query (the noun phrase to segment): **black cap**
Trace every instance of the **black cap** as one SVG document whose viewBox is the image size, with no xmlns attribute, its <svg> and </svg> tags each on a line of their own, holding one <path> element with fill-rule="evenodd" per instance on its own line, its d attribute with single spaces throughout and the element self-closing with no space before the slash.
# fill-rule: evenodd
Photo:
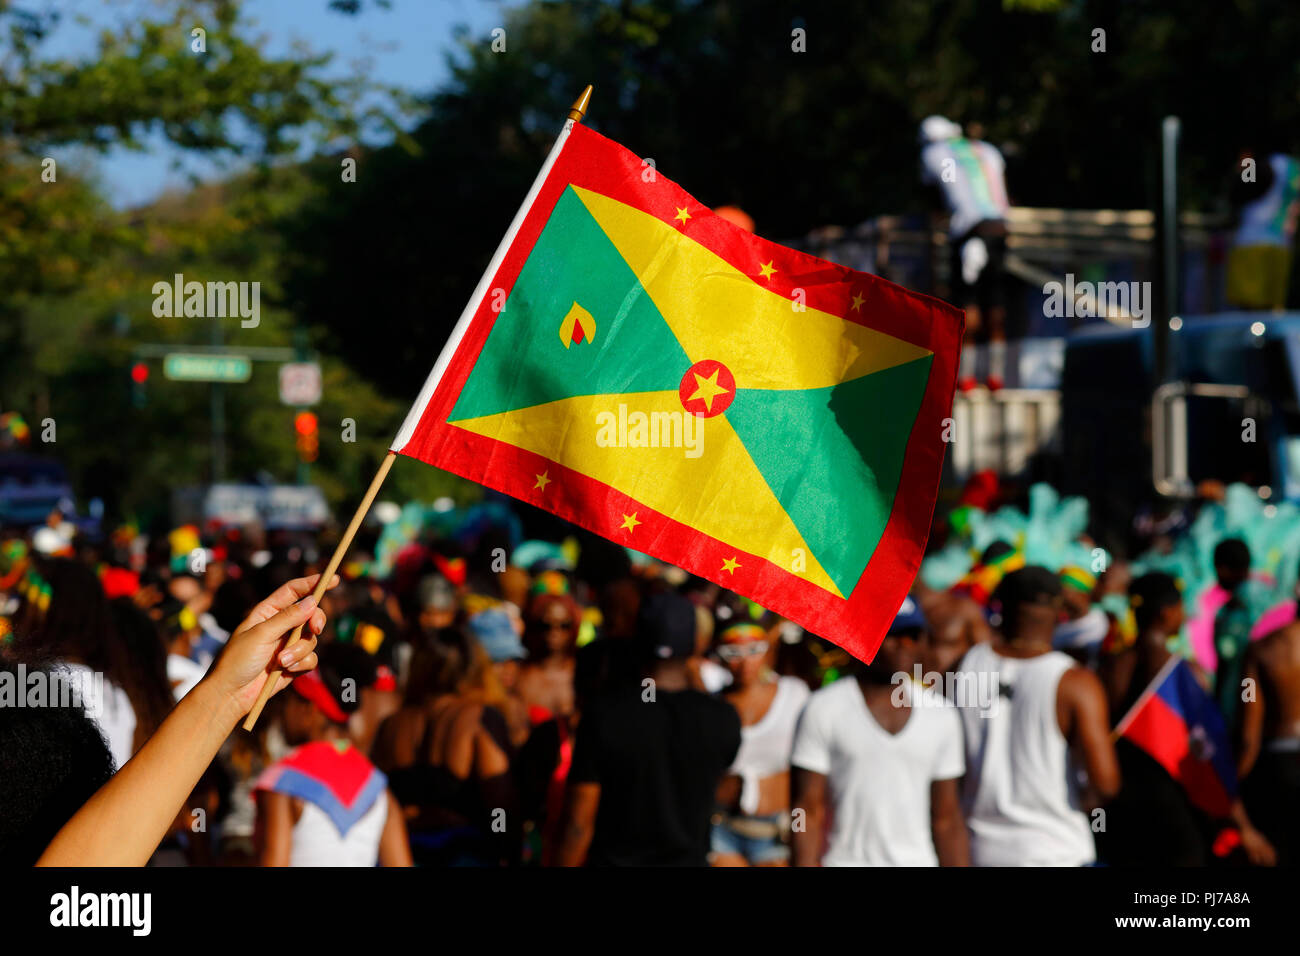
<svg viewBox="0 0 1300 956">
<path fill-rule="evenodd" d="M 636 629 L 637 642 L 644 654 L 658 660 L 681 659 L 694 655 L 697 621 L 695 607 L 686 597 L 674 592 L 663 592 L 652 595 L 642 602 L 638 615 Z"/>
</svg>

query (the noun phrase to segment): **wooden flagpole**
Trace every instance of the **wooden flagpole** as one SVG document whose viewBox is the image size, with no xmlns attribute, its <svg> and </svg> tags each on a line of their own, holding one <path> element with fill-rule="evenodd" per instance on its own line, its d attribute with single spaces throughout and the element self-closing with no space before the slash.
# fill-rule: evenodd
<svg viewBox="0 0 1300 956">
<path fill-rule="evenodd" d="M 356 533 L 374 501 L 396 457 L 396 452 L 389 450 L 332 555 L 311 596 L 319 603 L 340 565 Z M 243 724 L 245 730 L 251 731 L 278 682 L 282 669 L 277 667 L 270 672 L 254 705 Z M 300 639 L 304 625 L 299 625 L 293 630 L 284 646 L 291 647 Z"/>
<path fill-rule="evenodd" d="M 373 503 L 396 457 L 396 453 L 391 449 L 385 457 L 336 548 L 312 595 L 318 604 L 334 575 L 337 571 L 361 524 Z M 268 675 L 256 701 L 243 723 L 244 730 L 251 731 L 278 682 L 282 669 L 276 666 Z M 569 110 L 567 116 L 568 121 L 576 123 L 583 121 L 594 88 L 589 84 Z M 301 638 L 302 625 L 292 631 L 284 646 L 291 647 Z M 510 236 L 503 246 L 507 246 L 514 236 Z"/>
<path fill-rule="evenodd" d="M 1170 657 L 1111 732 L 1110 739 L 1112 743 L 1118 742 L 1138 712 L 1158 690 L 1161 683 L 1165 680 L 1169 673 L 1177 664 L 1180 658 L 1178 654 L 1171 654 Z"/>
</svg>

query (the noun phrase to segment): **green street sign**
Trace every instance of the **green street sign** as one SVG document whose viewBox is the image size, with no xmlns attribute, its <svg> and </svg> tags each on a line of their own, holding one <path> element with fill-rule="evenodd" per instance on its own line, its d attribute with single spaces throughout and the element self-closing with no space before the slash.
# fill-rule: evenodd
<svg viewBox="0 0 1300 956">
<path fill-rule="evenodd" d="M 191 354 L 185 353 L 173 353 L 166 356 L 164 362 L 164 374 L 167 379 L 181 381 L 232 382 L 247 382 L 251 375 L 251 361 L 245 356 Z"/>
</svg>

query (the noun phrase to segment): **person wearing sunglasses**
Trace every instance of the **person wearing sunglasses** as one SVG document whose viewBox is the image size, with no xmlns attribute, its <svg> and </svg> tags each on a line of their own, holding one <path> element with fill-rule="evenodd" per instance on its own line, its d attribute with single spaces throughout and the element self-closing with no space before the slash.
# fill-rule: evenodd
<svg viewBox="0 0 1300 956">
<path fill-rule="evenodd" d="M 742 622 L 725 627 L 717 637 L 715 652 L 733 679 L 724 697 L 740 715 L 742 740 L 739 751 L 717 791 L 718 810 L 714 815 L 709 859 L 712 866 L 787 866 L 790 859 L 789 832 L 790 761 L 797 721 L 811 690 L 797 677 L 777 677 L 771 666 L 773 644 L 767 631 L 756 623 Z"/>
<path fill-rule="evenodd" d="M 538 593 L 533 596 L 526 609 L 524 642 L 529 654 L 519 678 L 518 693 L 528 707 L 543 709 L 552 717 L 566 718 L 572 715 L 574 708 L 574 679 L 576 644 L 581 617 L 580 607 L 568 594 Z"/>
</svg>

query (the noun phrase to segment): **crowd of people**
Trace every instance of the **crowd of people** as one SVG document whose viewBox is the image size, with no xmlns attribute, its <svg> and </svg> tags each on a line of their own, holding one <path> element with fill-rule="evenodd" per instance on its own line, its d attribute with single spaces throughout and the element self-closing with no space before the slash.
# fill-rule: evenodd
<svg viewBox="0 0 1300 956">
<path fill-rule="evenodd" d="M 1239 595 L 1250 577 L 1245 543 L 1229 537 L 1215 551 L 1217 582 L 1226 595 L 1213 612 L 1214 665 L 1179 652 L 1186 596 L 1169 573 L 1031 565 L 1014 542 L 995 541 L 956 584 L 936 589 L 919 578 L 870 665 L 720 586 L 590 538 L 583 554 L 540 541 L 503 549 L 500 535 L 478 527 L 471 538 L 424 527 L 384 566 L 364 540 L 317 607 L 309 597 L 328 542 L 216 527 L 145 536 L 125 528 L 101 541 L 8 531 L 0 545 L 0 855 L 7 863 L 150 863 L 154 865 L 548 866 L 553 865 L 1263 865 L 1296 861 L 1295 807 L 1300 796 L 1300 630 L 1294 602 L 1259 615 Z M 1187 668 L 1218 715 L 1176 766 L 1126 729 L 1176 661 Z M 1191 764 L 1220 747 L 1225 804 L 1201 801 Z M 273 666 L 287 669 L 251 734 L 236 728 Z M 307 638 L 284 651 L 284 635 L 305 622 Z M 61 683 L 85 691 L 71 706 L 54 691 Z"/>
</svg>

